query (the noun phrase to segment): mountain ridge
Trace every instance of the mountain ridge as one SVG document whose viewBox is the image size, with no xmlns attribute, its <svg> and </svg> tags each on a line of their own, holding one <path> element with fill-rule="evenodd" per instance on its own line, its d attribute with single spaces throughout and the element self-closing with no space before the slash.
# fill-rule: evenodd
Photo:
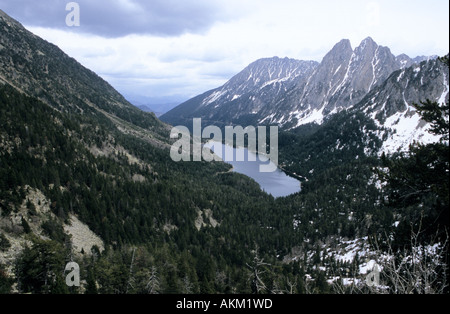
<svg viewBox="0 0 450 314">
<path fill-rule="evenodd" d="M 243 112 L 251 115 L 253 112 L 261 110 L 265 102 L 270 101 L 275 101 L 279 94 L 293 88 L 299 78 L 309 75 L 318 63 L 314 61 L 303 61 L 287 58 L 272 57 L 274 58 L 265 58 L 257 60 L 249 65 L 244 70 L 237 74 L 221 87 L 213 89 L 189 100 L 160 117 L 164 121 L 182 121 L 184 118 L 189 119 L 190 111 L 201 112 L 205 119 L 211 122 L 223 120 L 224 114 L 211 112 L 211 108 L 221 110 L 220 105 L 227 101 L 235 105 L 233 112 L 237 114 L 234 118 L 240 119 Z M 230 121 L 223 121 L 224 124 Z"/>
<path fill-rule="evenodd" d="M 447 84 L 448 76 L 429 60 L 418 68 L 404 67 L 373 88 L 359 104 L 332 115 L 320 125 L 312 124 L 280 132 L 280 165 L 305 181 L 300 192 L 284 198 L 275 198 L 264 192 L 254 180 L 234 172 L 224 162 L 175 162 L 169 158 L 169 127 L 129 104 L 105 82 L 52 45 L 27 32 L 17 23 L 0 12 L 0 187 L 0 293 L 62 294 L 67 293 L 136 294 L 159 293 L 182 294 L 319 293 L 358 288 L 343 282 L 363 283 L 368 265 L 384 256 L 391 262 L 390 251 L 370 250 L 371 239 L 378 239 L 380 244 L 395 243 L 399 249 L 412 240 L 404 232 L 412 227 L 409 212 L 419 215 L 421 227 L 424 212 L 433 218 L 427 202 L 417 204 L 417 208 L 393 208 L 386 204 L 386 192 L 372 170 L 383 165 L 375 152 L 382 144 L 380 139 L 391 135 L 390 131 L 377 126 L 375 121 L 397 120 L 396 111 L 408 118 L 411 114 L 409 106 L 415 97 L 429 94 L 416 91 L 414 82 L 433 74 L 434 98 L 448 98 L 448 87 L 444 92 L 439 86 Z M 249 110 L 257 109 L 259 100 L 295 97 L 298 87 L 319 65 L 278 58 L 259 63 L 236 83 L 258 73 L 266 79 L 258 81 L 254 75 L 248 89 L 238 89 L 243 95 L 235 97 L 233 83 L 219 96 L 220 88 L 210 91 L 192 100 L 189 109 L 196 108 L 206 99 L 214 100 L 202 109 L 219 105 L 217 100 L 229 98 L 239 108 Z M 80 288 L 66 286 L 64 267 L 69 261 L 78 263 L 82 279 Z M 351 60 L 348 49 L 344 59 L 333 64 L 330 77 L 337 71 L 342 78 L 348 71 L 340 65 Z M 398 292 L 388 281 L 381 291 L 366 287 L 366 292 Z M 282 64 L 285 71 L 267 71 L 266 65 Z M 334 89 L 321 89 L 324 95 L 334 92 L 343 81 L 336 78 Z M 383 91 L 396 100 L 391 107 L 383 106 L 386 98 Z M 436 265 L 441 269 L 446 260 L 437 256 Z M 250 114 L 237 119 L 258 122 Z M 437 168 L 435 172 L 448 173 L 448 166 Z M 370 86 L 374 77 L 369 77 L 361 86 Z M 396 254 L 410 258 L 407 249 Z M 425 200 L 436 201 L 435 194 L 429 194 Z M 426 163 L 423 168 L 434 168 L 434 164 Z M 434 227 L 434 220 L 424 228 Z M 321 87 L 311 80 L 310 86 Z M 366 49 L 371 52 L 369 39 Z M 402 57 L 403 66 L 409 61 Z"/>
<path fill-rule="evenodd" d="M 212 123 L 227 124 L 276 124 L 285 128 L 291 128 L 310 123 L 322 123 L 327 116 L 356 105 L 372 90 L 381 84 L 395 71 L 407 68 L 425 60 L 434 60 L 436 56 L 411 58 L 404 54 L 395 57 L 389 48 L 377 44 L 371 37 L 367 37 L 353 50 L 349 39 L 344 39 L 339 42 L 326 54 L 321 62 L 293 60 L 295 59 L 266 58 L 255 61 L 222 86 L 195 97 L 182 104 L 165 114 L 161 116 L 161 120 L 173 124 L 186 124 L 194 117 L 200 117 Z M 254 77 L 254 66 L 271 62 L 279 65 L 280 71 L 272 70 L 272 73 L 280 73 L 276 78 L 264 76 Z M 283 68 L 289 67 L 293 62 L 308 64 L 308 68 L 299 75 L 292 78 L 286 76 Z M 245 94 L 230 92 L 228 86 L 234 86 L 233 91 L 246 90 Z M 268 89 L 260 88 L 275 85 L 281 93 L 274 89 Z M 265 70 L 259 69 L 260 73 L 267 72 L 270 67 Z M 255 88 L 256 80 L 260 85 Z"/>
<path fill-rule="evenodd" d="M 150 136 L 155 145 L 165 145 L 167 141 L 165 135 L 168 129 L 153 113 L 143 113 L 129 102 L 107 82 L 91 70 L 86 68 L 74 59 L 66 54 L 55 45 L 44 40 L 29 31 L 16 21 L 3 12 L 0 16 L 0 28 L 2 32 L 0 39 L 0 83 L 8 84 L 28 96 L 37 98 L 57 110 L 76 113 L 85 112 L 91 112 L 95 114 L 102 114 L 121 129 L 126 130 L 129 124 L 135 128 L 139 127 L 143 136 Z"/>
<path fill-rule="evenodd" d="M 438 59 L 430 59 L 393 72 L 379 87 L 368 93 L 362 101 L 351 110 L 354 111 L 362 111 L 367 115 L 382 129 L 389 130 L 379 135 L 380 139 L 385 138 L 381 149 L 379 153 L 386 153 L 391 154 L 406 148 L 416 140 L 424 144 L 436 142 L 439 140 L 439 136 L 433 136 L 428 131 L 429 126 L 421 119 L 414 106 L 415 105 L 427 100 L 441 104 L 447 103 L 449 96 L 449 67 Z"/>
</svg>

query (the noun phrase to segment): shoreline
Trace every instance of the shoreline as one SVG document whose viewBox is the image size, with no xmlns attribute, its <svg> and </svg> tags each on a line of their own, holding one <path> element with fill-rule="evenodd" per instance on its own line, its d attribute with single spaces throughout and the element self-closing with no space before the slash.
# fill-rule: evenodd
<svg viewBox="0 0 450 314">
<path fill-rule="evenodd" d="M 276 166 L 277 168 L 278 169 L 287 175 L 297 180 L 301 183 L 307 181 L 307 178 L 304 177 L 287 170 L 278 163 Z M 247 149 L 247 151 L 252 153 L 256 155 L 257 156 L 261 155 L 265 157 L 272 162 L 267 154 L 263 153 L 264 154 L 261 154 L 257 151 L 250 150 L 248 147 L 242 146 L 235 146 L 237 147 L 233 147 L 233 149 L 244 148 L 242 149 Z M 213 140 L 209 140 L 206 144 L 211 143 L 209 142 L 218 143 L 231 147 L 231 146 L 225 143 L 223 142 L 225 141 L 219 142 L 214 142 Z M 224 161 L 221 157 L 221 160 L 226 163 L 228 162 Z"/>
<path fill-rule="evenodd" d="M 236 172 L 234 167 L 231 163 L 224 160 L 223 159 L 223 153 L 222 156 L 216 155 L 211 146 L 215 144 L 219 144 L 235 150 L 238 149 L 245 149 L 250 153 L 251 153 L 255 154 L 259 159 L 259 155 L 265 156 L 268 160 L 269 161 L 273 163 L 270 159 L 267 154 L 260 154 L 257 152 L 250 150 L 246 147 L 244 146 L 240 146 L 232 147 L 223 142 L 222 142 L 210 140 L 204 144 L 203 143 L 203 148 L 204 146 L 209 144 L 208 148 L 213 152 L 215 156 L 219 157 L 221 161 L 231 166 L 230 170 L 226 172 L 220 172 L 216 174 L 220 174 L 233 172 Z M 300 186 L 300 192 L 302 189 L 302 184 L 307 181 L 307 178 L 303 177 L 285 169 L 284 167 L 279 164 L 276 165 L 277 170 L 278 170 L 288 177 L 289 177 L 297 181 Z"/>
</svg>

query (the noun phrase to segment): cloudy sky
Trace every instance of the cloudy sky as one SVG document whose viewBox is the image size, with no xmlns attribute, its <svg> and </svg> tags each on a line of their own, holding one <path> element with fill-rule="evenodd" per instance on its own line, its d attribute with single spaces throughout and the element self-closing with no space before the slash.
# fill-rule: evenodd
<svg viewBox="0 0 450 314">
<path fill-rule="evenodd" d="M 80 10 L 80 26 L 70 27 L 66 24 L 66 16 L 74 11 L 66 11 L 67 0 L 0 0 L 0 8 L 23 24 L 29 30 L 58 46 L 85 66 L 96 72 L 128 98 L 147 98 L 147 102 L 180 102 L 213 88 L 220 86 L 250 63 L 260 58 L 277 56 L 320 61 L 335 44 L 342 39 L 350 39 L 354 48 L 366 37 L 371 36 L 378 44 L 389 47 L 395 55 L 405 53 L 412 57 L 420 55 L 446 55 L 449 51 L 449 0 L 145 0 L 77 0 Z"/>
</svg>

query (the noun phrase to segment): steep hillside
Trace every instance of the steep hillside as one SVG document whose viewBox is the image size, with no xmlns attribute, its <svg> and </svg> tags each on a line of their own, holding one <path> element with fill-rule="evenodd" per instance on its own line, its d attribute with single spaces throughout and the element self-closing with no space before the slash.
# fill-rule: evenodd
<svg viewBox="0 0 450 314">
<path fill-rule="evenodd" d="M 275 102 L 282 97 L 297 84 L 297 81 L 309 76 L 319 64 L 312 61 L 300 61 L 286 58 L 282 59 L 276 57 L 257 60 L 231 79 L 222 87 L 209 91 L 186 102 L 162 116 L 161 119 L 175 125 L 192 123 L 192 117 L 199 117 L 211 124 L 225 125 L 232 123 L 255 123 L 259 113 L 267 109 L 266 107 Z"/>
<path fill-rule="evenodd" d="M 244 176 L 229 172 L 230 166 L 220 162 L 178 163 L 172 161 L 169 154 L 170 142 L 168 126 L 157 120 L 153 114 L 145 113 L 131 105 L 102 79 L 63 53 L 60 49 L 30 33 L 17 22 L 1 12 L 0 19 L 0 149 L 0 291 L 26 293 L 212 293 L 251 292 L 245 263 L 252 263 L 255 248 L 259 248 L 260 254 L 277 266 L 276 276 L 280 281 L 283 275 L 277 255 L 288 252 L 294 237 L 289 210 L 280 217 L 274 198 L 263 192 L 254 181 Z M 64 280 L 64 266 L 73 259 L 80 265 L 82 287 L 68 287 Z M 149 281 L 156 272 L 159 285 L 149 288 Z M 130 263 L 135 271 L 130 273 Z"/>
<path fill-rule="evenodd" d="M 7 84 L 13 87 L 20 92 L 28 96 L 35 97 L 59 111 L 71 113 L 88 113 L 94 115 L 103 115 L 125 132 L 136 132 L 144 130 L 150 131 L 144 135 L 157 142 L 164 142 L 167 129 L 152 113 L 145 114 L 125 100 L 122 96 L 105 81 L 93 72 L 80 65 L 76 60 L 68 56 L 57 47 L 36 36 L 27 30 L 19 23 L 8 16 L 0 9 L 0 29 L 2 30 L 0 38 L 0 83 Z M 131 124 L 133 130 L 128 129 Z"/>
<path fill-rule="evenodd" d="M 363 282 L 372 261 L 360 260 L 356 252 L 367 258 L 375 243 L 388 246 L 393 236 L 397 246 L 411 241 L 407 230 L 412 220 L 436 207 L 435 190 L 423 189 L 427 195 L 408 208 L 390 206 L 385 201 L 389 192 L 374 172 L 390 159 L 379 157 L 386 139 L 395 134 L 391 129 L 401 120 L 414 115 L 410 106 L 417 98 L 448 99 L 448 69 L 433 61 L 421 63 L 419 68 L 409 57 L 387 58 L 384 63 L 399 69 L 391 73 L 377 71 L 376 61 L 388 50 L 379 47 L 369 39 L 353 52 L 347 41 L 340 42 L 322 64 L 274 58 L 257 61 L 222 87 L 194 98 L 170 113 L 182 124 L 200 112 L 207 122 L 272 122 L 284 117 L 286 129 L 280 132 L 280 159 L 282 168 L 304 181 L 302 192 L 274 199 L 248 177 L 230 171 L 231 166 L 221 162 L 174 162 L 170 157 L 169 126 L 131 105 L 106 82 L 51 44 L 30 33 L 0 10 L 0 293 L 186 294 L 281 293 L 327 293 L 334 290 L 339 279 Z M 427 178 L 417 183 L 436 186 L 448 175 L 448 159 L 425 162 L 438 155 L 431 144 L 418 170 L 414 159 L 405 161 L 412 174 Z M 316 120 L 305 114 L 304 119 L 293 114 L 288 99 L 298 99 L 299 95 L 307 99 L 313 112 L 336 112 Z M 81 287 L 69 287 L 65 281 L 65 265 L 73 260 L 80 266 Z M 440 205 L 445 205 L 444 185 L 438 187 Z M 448 151 L 448 142 L 435 146 L 442 152 Z M 316 98 L 304 91 L 309 90 L 324 101 L 314 105 Z M 437 265 L 442 265 L 442 256 L 436 255 Z M 332 80 L 328 87 L 319 78 Z M 359 71 L 368 77 L 358 80 Z M 435 230 L 433 224 L 428 224 L 428 232 Z M 350 99 L 356 99 L 354 104 L 343 104 Z"/>
<path fill-rule="evenodd" d="M 449 69 L 447 65 L 441 61 L 433 59 L 397 71 L 391 74 L 389 78 L 379 86 L 370 92 L 352 111 L 362 111 L 372 118 L 380 128 L 385 130 L 379 132 L 378 137 L 384 142 L 379 153 L 386 152 L 384 153 L 391 154 L 399 150 L 405 150 L 414 141 L 418 141 L 425 144 L 438 141 L 438 136 L 432 136 L 428 131 L 430 126 L 423 121 L 413 106 L 427 100 L 441 104 L 447 103 L 449 96 Z"/>
</svg>

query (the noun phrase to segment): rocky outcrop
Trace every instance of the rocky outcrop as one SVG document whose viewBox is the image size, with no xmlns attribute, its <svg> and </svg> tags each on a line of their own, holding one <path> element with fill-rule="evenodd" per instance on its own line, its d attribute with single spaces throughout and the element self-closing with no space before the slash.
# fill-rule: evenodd
<svg viewBox="0 0 450 314">
<path fill-rule="evenodd" d="M 96 245 L 100 252 L 104 250 L 104 245 L 103 240 L 90 230 L 88 226 L 80 221 L 75 215 L 71 215 L 69 219 L 71 223 L 64 226 L 65 232 L 71 236 L 72 249 L 75 254 L 80 254 L 82 253 L 87 254 L 91 254 L 91 249 Z"/>
<path fill-rule="evenodd" d="M 427 58 L 419 57 L 412 59 L 404 54 L 397 57 L 393 55 L 389 48 L 378 45 L 372 38 L 368 37 L 357 47 L 353 49 L 349 40 L 345 39 L 336 44 L 320 63 L 312 61 L 302 61 L 278 57 L 257 60 L 234 77 L 223 86 L 196 97 L 179 106 L 161 117 L 161 119 L 174 125 L 190 125 L 194 117 L 201 118 L 206 123 L 220 126 L 234 124 L 246 125 L 265 124 L 277 124 L 283 127 L 294 127 L 312 122 L 321 123 L 329 115 L 351 107 L 357 104 L 370 92 L 382 84 L 395 71 L 407 68 Z"/>
</svg>

